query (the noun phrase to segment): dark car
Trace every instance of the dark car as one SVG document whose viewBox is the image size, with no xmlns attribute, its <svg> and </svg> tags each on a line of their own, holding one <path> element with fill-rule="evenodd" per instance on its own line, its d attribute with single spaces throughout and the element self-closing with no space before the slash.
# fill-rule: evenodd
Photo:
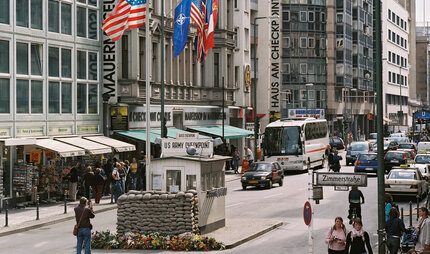
<svg viewBox="0 0 430 254">
<path fill-rule="evenodd" d="M 358 155 L 364 153 L 368 153 L 373 151 L 373 148 L 371 144 L 367 141 L 361 141 L 357 142 L 352 142 L 351 145 L 347 148 L 346 159 L 346 164 L 347 166 L 350 164 L 354 164 Z"/>
<path fill-rule="evenodd" d="M 417 148 L 415 144 L 413 143 L 400 143 L 397 149 L 400 150 L 407 150 L 411 151 L 413 157 L 411 158 L 413 159 L 417 153 Z"/>
<path fill-rule="evenodd" d="M 344 149 L 344 142 L 341 138 L 334 136 L 329 138 L 329 143 L 331 148 L 336 148 L 337 150 Z"/>
<path fill-rule="evenodd" d="M 356 161 L 354 169 L 354 172 L 375 173 L 377 173 L 378 166 L 377 163 L 377 154 L 375 153 L 362 153 L 364 154 L 359 154 Z"/>
<path fill-rule="evenodd" d="M 407 152 L 403 151 L 389 151 L 385 154 L 384 161 L 384 167 L 386 172 L 390 172 L 393 166 L 399 166 L 403 164 L 407 164 L 407 160 L 409 159 L 409 155 Z"/>
<path fill-rule="evenodd" d="M 249 186 L 257 186 L 261 187 L 272 188 L 273 184 L 278 183 L 281 187 L 283 184 L 283 180 L 284 176 L 283 171 L 277 162 L 257 162 L 252 164 L 251 164 L 249 169 L 242 175 L 241 179 L 242 187 L 244 190 Z"/>
</svg>

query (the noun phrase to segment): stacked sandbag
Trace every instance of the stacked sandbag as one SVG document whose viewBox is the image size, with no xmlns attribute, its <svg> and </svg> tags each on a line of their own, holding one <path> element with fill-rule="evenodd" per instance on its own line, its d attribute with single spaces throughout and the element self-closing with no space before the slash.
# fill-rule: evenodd
<svg viewBox="0 0 430 254">
<path fill-rule="evenodd" d="M 198 202 L 197 193 L 194 189 L 186 192 L 171 193 L 156 191 L 131 191 L 119 197 L 118 201 L 117 224 L 117 233 L 122 234 L 127 232 L 142 233 L 158 232 L 158 233 L 174 235 L 188 232 L 199 233 L 198 222 Z"/>
</svg>

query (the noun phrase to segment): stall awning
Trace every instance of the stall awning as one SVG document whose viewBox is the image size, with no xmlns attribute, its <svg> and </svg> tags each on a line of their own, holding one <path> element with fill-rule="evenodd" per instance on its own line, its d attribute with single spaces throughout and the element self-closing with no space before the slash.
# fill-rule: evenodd
<svg viewBox="0 0 430 254">
<path fill-rule="evenodd" d="M 108 146 L 113 148 L 118 152 L 124 152 L 131 151 L 135 151 L 136 149 L 135 145 L 130 144 L 125 142 L 114 139 L 104 136 L 87 136 L 82 138 Z"/>
<path fill-rule="evenodd" d="M 4 141 L 6 147 L 7 146 L 11 146 L 28 145 L 33 145 L 36 143 L 36 139 L 34 138 L 10 138 L 6 139 L 3 139 L 0 141 Z"/>
<path fill-rule="evenodd" d="M 97 154 L 103 154 L 110 153 L 113 151 L 110 147 L 88 140 L 78 137 L 73 137 L 71 138 L 56 138 L 56 140 L 75 146 L 82 148 L 89 152 L 89 153 L 94 155 Z"/>
<path fill-rule="evenodd" d="M 56 152 L 62 157 L 67 157 L 80 156 L 85 155 L 85 150 L 81 148 L 64 143 L 55 140 L 49 139 L 39 139 L 37 140 L 36 141 L 36 145 L 43 148 L 51 150 Z"/>
<path fill-rule="evenodd" d="M 146 130 L 133 130 L 131 131 L 117 131 L 116 133 L 129 137 L 139 140 L 146 141 Z M 176 138 L 176 134 L 179 133 L 190 133 L 190 132 L 175 128 L 171 127 L 172 128 L 168 128 L 167 135 L 168 138 Z M 151 129 L 150 134 L 150 142 L 155 144 L 155 140 L 157 137 L 161 137 L 161 129 Z M 206 139 L 211 138 L 203 135 L 199 135 L 199 138 Z"/>
<path fill-rule="evenodd" d="M 228 125 L 224 125 L 224 138 L 226 139 L 230 139 L 247 137 L 254 134 L 252 131 L 250 131 L 236 127 L 235 127 Z M 187 130 L 188 129 L 209 134 L 210 135 L 222 137 L 223 130 L 222 126 L 216 125 L 218 126 L 195 126 L 187 127 Z"/>
</svg>

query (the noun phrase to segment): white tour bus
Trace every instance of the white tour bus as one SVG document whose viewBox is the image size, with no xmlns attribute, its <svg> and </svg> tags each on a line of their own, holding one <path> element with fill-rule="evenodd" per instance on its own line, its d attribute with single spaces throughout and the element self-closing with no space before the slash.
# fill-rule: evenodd
<svg viewBox="0 0 430 254">
<path fill-rule="evenodd" d="M 322 167 L 325 160 L 328 154 L 329 142 L 327 121 L 323 119 L 307 118 L 305 119 L 282 119 L 271 123 L 265 128 L 263 144 L 264 160 L 269 162 L 276 161 L 280 164 L 284 171 L 295 170 L 307 170 L 307 162 L 309 162 L 311 168 Z"/>
</svg>

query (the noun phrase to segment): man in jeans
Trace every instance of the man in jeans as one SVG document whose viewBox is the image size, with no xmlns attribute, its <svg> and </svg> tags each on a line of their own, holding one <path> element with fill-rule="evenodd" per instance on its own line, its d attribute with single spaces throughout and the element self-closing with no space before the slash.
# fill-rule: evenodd
<svg viewBox="0 0 430 254">
<path fill-rule="evenodd" d="M 93 209 L 93 205 L 91 200 L 87 208 L 88 198 L 82 197 L 78 206 L 74 208 L 76 221 L 78 225 L 77 243 L 76 250 L 76 254 L 80 254 L 82 249 L 82 243 L 85 247 L 85 254 L 91 254 L 91 232 L 92 226 L 89 220 L 95 217 Z"/>
</svg>

